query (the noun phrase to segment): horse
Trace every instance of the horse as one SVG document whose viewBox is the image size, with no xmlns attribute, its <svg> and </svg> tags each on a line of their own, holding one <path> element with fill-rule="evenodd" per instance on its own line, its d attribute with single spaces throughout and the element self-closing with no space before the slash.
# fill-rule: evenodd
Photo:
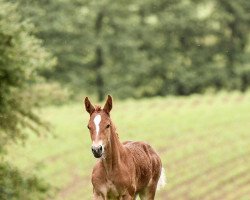
<svg viewBox="0 0 250 200">
<path fill-rule="evenodd" d="M 115 126 L 112 121 L 110 116 L 110 112 L 112 108 L 112 98 L 109 94 L 102 110 L 101 106 L 93 106 L 87 96 L 84 101 L 86 111 L 90 114 L 90 118 L 87 127 L 89 130 L 92 143 L 91 149 L 95 158 L 99 158 L 92 172 L 92 180 L 94 200 L 134 200 L 139 196 L 141 200 L 152 200 L 154 199 L 157 187 L 162 187 L 165 183 L 165 176 L 160 157 L 158 155 L 149 144 L 142 142 L 138 142 L 128 141 L 121 143 L 117 134 Z"/>
</svg>

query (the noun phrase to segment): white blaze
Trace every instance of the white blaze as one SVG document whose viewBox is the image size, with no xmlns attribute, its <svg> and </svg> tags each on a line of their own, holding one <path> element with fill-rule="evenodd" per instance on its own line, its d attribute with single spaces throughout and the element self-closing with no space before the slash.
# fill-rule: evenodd
<svg viewBox="0 0 250 200">
<path fill-rule="evenodd" d="M 99 125 L 101 121 L 101 116 L 100 115 L 96 115 L 94 119 L 94 121 L 96 129 L 96 135 L 100 134 L 99 133 L 100 128 Z"/>
</svg>

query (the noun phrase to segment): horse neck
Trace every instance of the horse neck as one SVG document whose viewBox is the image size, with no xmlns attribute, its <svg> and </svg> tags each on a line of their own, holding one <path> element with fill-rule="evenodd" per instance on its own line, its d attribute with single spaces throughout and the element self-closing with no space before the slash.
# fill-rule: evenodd
<svg viewBox="0 0 250 200">
<path fill-rule="evenodd" d="M 111 174 L 113 170 L 119 169 L 119 166 L 121 161 L 122 155 L 124 152 L 124 148 L 121 142 L 120 142 L 114 126 L 115 125 L 111 124 L 111 133 L 109 142 L 107 145 L 105 157 L 103 160 L 104 166 L 107 172 L 111 172 Z"/>
</svg>

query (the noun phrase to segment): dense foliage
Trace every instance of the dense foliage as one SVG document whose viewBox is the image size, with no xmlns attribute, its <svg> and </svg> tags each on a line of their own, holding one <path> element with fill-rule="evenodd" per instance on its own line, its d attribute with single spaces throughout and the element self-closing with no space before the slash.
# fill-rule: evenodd
<svg viewBox="0 0 250 200">
<path fill-rule="evenodd" d="M 34 37 L 32 24 L 22 19 L 21 15 L 18 13 L 16 5 L 0 1 L 0 87 L 0 178 L 0 199 L 6 200 L 23 199 L 41 199 L 48 187 L 40 185 L 39 179 L 34 177 L 28 178 L 16 169 L 12 168 L 11 164 L 5 163 L 3 157 L 7 144 L 26 138 L 28 129 L 39 134 L 48 127 L 34 111 L 34 107 L 39 104 L 36 91 L 30 89 L 38 83 L 43 81 L 39 75 L 40 71 L 52 67 L 54 61 L 41 45 L 41 41 Z"/>
<path fill-rule="evenodd" d="M 0 166 L 0 199 L 3 200 L 39 200 L 46 199 L 48 194 L 47 193 L 49 189 L 49 186 L 34 176 L 27 177 L 22 174 L 18 169 L 14 168 L 9 164 L 5 163 L 1 163 Z"/>
<path fill-rule="evenodd" d="M 1 1 L 0 18 L 0 92 L 1 96 L 0 101 L 0 150 L 10 141 L 25 137 L 24 130 L 26 127 L 36 132 L 39 132 L 39 127 L 44 124 L 40 119 L 38 115 L 33 112 L 33 107 L 39 103 L 35 101 L 36 94 L 37 95 L 35 91 L 29 92 L 31 88 L 31 84 L 35 84 L 41 80 L 39 76 L 39 71 L 51 67 L 53 63 L 53 61 L 50 56 L 41 45 L 41 41 L 36 38 L 32 35 L 32 25 L 22 20 L 20 15 L 17 13 L 16 6 Z"/>
<path fill-rule="evenodd" d="M 246 0 L 217 0 L 199 1 L 195 0 L 133 1 L 97 1 L 93 0 L 77 1 L 64 0 L 46 1 L 23 0 L 19 5 L 24 14 L 31 17 L 37 28 L 37 35 L 44 40 L 46 45 L 58 57 L 58 64 L 53 72 L 44 72 L 45 77 L 55 79 L 77 90 L 82 89 L 97 94 L 101 100 L 105 93 L 109 92 L 122 98 L 132 96 L 137 97 L 174 94 L 179 95 L 187 95 L 192 93 L 203 92 L 209 89 L 232 89 L 246 90 L 250 82 L 249 50 L 250 2 Z"/>
</svg>

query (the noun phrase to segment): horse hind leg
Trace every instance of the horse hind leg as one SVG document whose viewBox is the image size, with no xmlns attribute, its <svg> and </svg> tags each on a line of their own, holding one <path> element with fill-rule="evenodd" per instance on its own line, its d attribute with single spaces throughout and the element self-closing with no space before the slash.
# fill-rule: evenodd
<svg viewBox="0 0 250 200">
<path fill-rule="evenodd" d="M 160 185 L 159 186 L 163 185 L 161 184 L 162 180 L 159 179 L 164 179 L 163 173 L 161 172 L 165 172 L 163 170 L 159 173 L 160 169 L 157 173 L 156 171 L 155 173 L 151 180 L 150 180 L 148 185 L 140 192 L 139 191 L 139 196 L 141 200 L 154 200 L 159 181 L 160 180 Z"/>
<path fill-rule="evenodd" d="M 160 174 L 156 174 L 156 176 L 152 179 L 151 180 L 149 184 L 143 191 L 139 193 L 139 196 L 141 200 L 154 200 L 155 196 L 156 190 L 161 188 L 162 187 L 166 184 L 165 179 L 165 172 L 163 168 L 161 168 Z"/>
</svg>

